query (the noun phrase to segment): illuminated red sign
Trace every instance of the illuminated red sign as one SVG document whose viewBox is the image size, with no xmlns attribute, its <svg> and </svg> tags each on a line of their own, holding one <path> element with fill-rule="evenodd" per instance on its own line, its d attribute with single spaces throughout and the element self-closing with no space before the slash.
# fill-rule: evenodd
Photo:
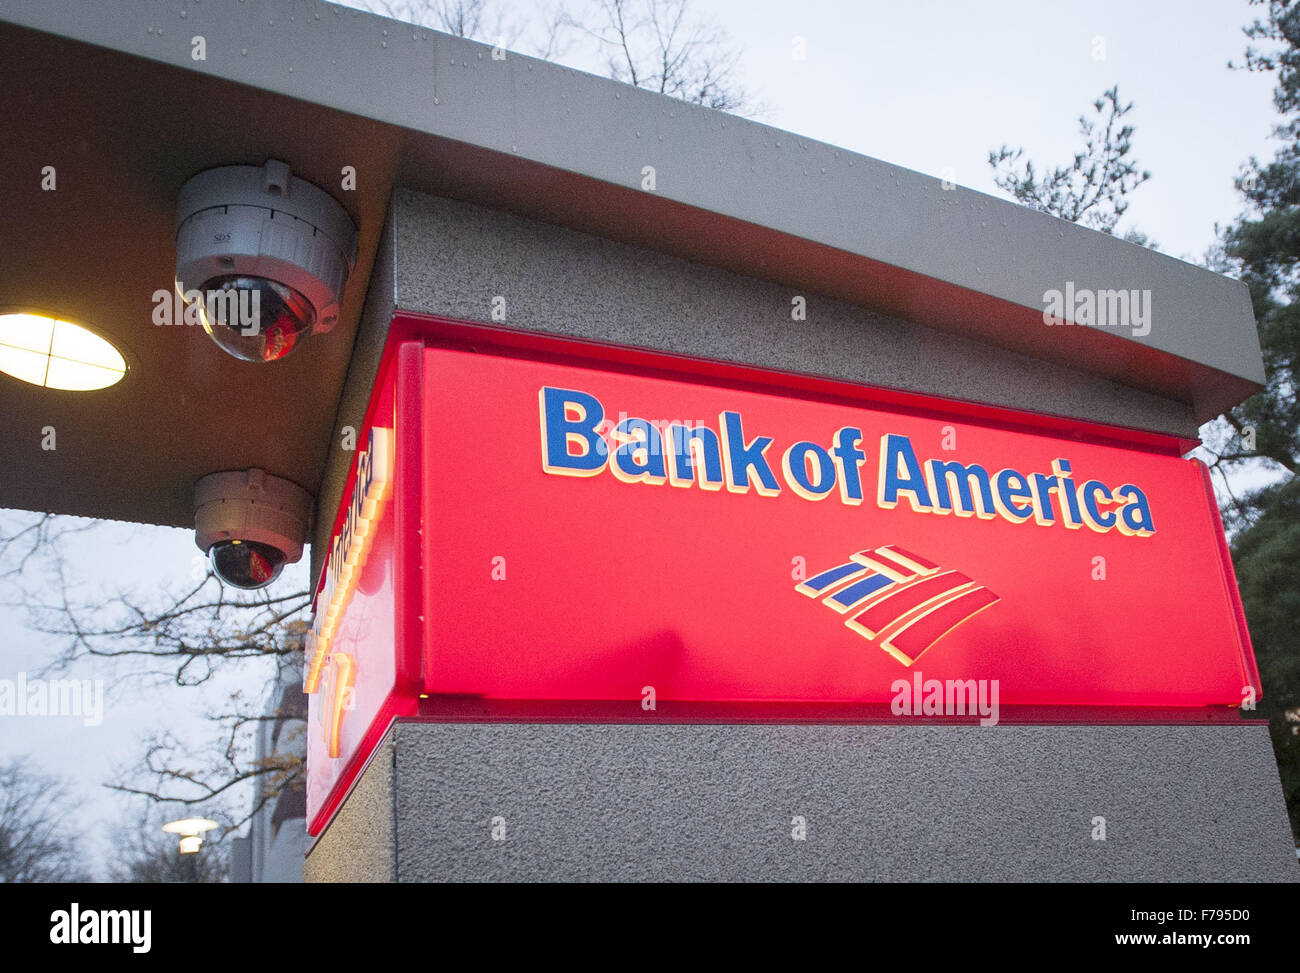
<svg viewBox="0 0 1300 973">
<path fill-rule="evenodd" d="M 923 607 L 936 609 L 897 637 L 925 631 L 927 676 L 1000 676 L 1003 703 L 1194 705 L 1239 703 L 1250 680 L 1245 640 L 1232 606 L 1215 520 L 1197 465 L 1177 457 L 879 408 L 431 347 L 425 354 L 425 657 L 425 691 L 501 698 L 638 699 L 650 685 L 659 699 L 885 701 L 907 650 L 889 651 L 889 634 Z M 888 550 L 914 552 L 889 561 Z"/>
<path fill-rule="evenodd" d="M 369 526 L 354 589 L 317 664 L 321 685 L 352 687 L 343 717 L 315 691 L 309 810 L 317 830 L 393 715 L 446 719 L 569 719 L 758 718 L 806 705 L 848 707 L 839 718 L 887 718 L 902 685 L 966 681 L 992 682 L 1002 707 L 1213 709 L 1224 712 L 1260 688 L 1205 467 L 1183 458 L 1173 439 L 928 398 L 662 359 L 409 318 L 400 322 L 368 422 L 394 428 L 391 499 Z M 332 653 L 349 656 L 331 670 Z"/>
</svg>

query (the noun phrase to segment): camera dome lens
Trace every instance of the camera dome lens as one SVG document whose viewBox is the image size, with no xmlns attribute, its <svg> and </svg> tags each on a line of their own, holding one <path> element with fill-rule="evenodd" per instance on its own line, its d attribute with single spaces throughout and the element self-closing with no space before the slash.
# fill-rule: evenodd
<svg viewBox="0 0 1300 973">
<path fill-rule="evenodd" d="M 250 541 L 231 540 L 215 543 L 210 550 L 210 559 L 214 570 L 225 583 L 244 589 L 257 589 L 270 584 L 280 575 L 286 560 L 283 552 L 269 545 Z"/>
<path fill-rule="evenodd" d="M 244 361 L 265 362 L 285 358 L 299 347 L 310 333 L 315 321 L 315 313 L 307 299 L 294 289 L 265 278 L 245 276 L 225 276 L 211 279 L 201 289 L 200 316 L 204 330 L 226 352 Z"/>
</svg>

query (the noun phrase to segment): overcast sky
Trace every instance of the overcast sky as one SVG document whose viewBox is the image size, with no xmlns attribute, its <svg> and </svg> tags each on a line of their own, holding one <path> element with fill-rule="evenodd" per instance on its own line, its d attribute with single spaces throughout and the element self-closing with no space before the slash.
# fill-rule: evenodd
<svg viewBox="0 0 1300 973">
<path fill-rule="evenodd" d="M 1007 0 L 979 4 L 937 1 L 856 3 L 719 0 L 709 5 L 744 50 L 745 81 L 775 107 L 765 121 L 937 177 L 950 165 L 960 185 L 999 195 L 987 163 L 988 151 L 1005 143 L 1026 148 L 1028 156 L 1043 165 L 1067 163 L 1080 144 L 1077 119 L 1103 91 L 1116 84 L 1124 101 L 1133 101 L 1133 156 L 1153 177 L 1135 193 L 1123 227 L 1136 226 L 1158 241 L 1166 254 L 1199 258 L 1213 239 L 1213 224 L 1228 222 L 1242 210 L 1232 179 L 1249 156 L 1270 157 L 1276 144 L 1268 137 L 1278 118 L 1271 103 L 1272 75 L 1227 70 L 1227 61 L 1239 62 L 1246 43 L 1240 27 L 1253 17 L 1252 7 L 1233 0 L 1093 0 L 1078 2 Z M 791 58 L 791 36 L 807 36 L 807 61 Z M 1093 58 L 1099 37 L 1104 45 L 1104 59 Z"/>
<path fill-rule="evenodd" d="M 1037 2 L 826 2 L 822 0 L 717 0 L 697 5 L 726 29 L 742 52 L 741 80 L 768 108 L 761 121 L 939 177 L 950 166 L 962 186 L 997 194 L 986 161 L 988 150 L 1008 142 L 1044 165 L 1065 163 L 1077 146 L 1077 119 L 1104 90 L 1118 83 L 1122 98 L 1136 102 L 1134 156 L 1153 178 L 1137 192 L 1122 228 L 1139 227 L 1173 256 L 1199 258 L 1213 239 L 1213 225 L 1230 221 L 1242 208 L 1231 182 L 1245 159 L 1272 155 L 1272 77 L 1226 69 L 1246 46 L 1240 27 L 1254 16 L 1252 7 L 1233 0 Z M 92 730 L 74 719 L 0 717 L 0 756 L 28 752 L 48 770 L 73 777 L 89 805 L 81 818 L 91 833 L 122 810 L 100 787 L 113 767 L 135 761 L 147 731 L 165 726 L 191 732 L 202 727 L 199 714 L 219 700 L 176 689 L 137 690 L 111 686 L 104 724 Z M 188 577 L 195 550 L 191 531 L 114 526 L 76 545 L 74 566 L 87 590 L 109 591 L 122 583 L 143 590 Z M 22 612 L 0 609 L 0 631 L 7 635 L 3 679 L 42 668 L 57 647 L 28 629 Z M 109 669 L 81 667 L 73 676 L 112 680 Z M 791 56 L 796 36 L 806 39 L 806 60 Z M 262 673 L 249 686 L 260 694 Z M 591 60 L 575 65 L 599 70 Z"/>
</svg>

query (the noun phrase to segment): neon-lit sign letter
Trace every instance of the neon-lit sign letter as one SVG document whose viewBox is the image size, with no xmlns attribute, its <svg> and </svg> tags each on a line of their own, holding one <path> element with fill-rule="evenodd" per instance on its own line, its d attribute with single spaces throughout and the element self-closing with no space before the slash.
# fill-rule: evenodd
<svg viewBox="0 0 1300 973">
<path fill-rule="evenodd" d="M 320 683 L 322 665 L 343 613 L 353 592 L 374 532 L 372 528 L 382 513 L 389 491 L 392 474 L 393 429 L 371 427 L 367 448 L 358 456 L 351 500 L 339 532 L 334 539 L 324 570 L 324 584 L 316 600 L 316 610 L 306 646 L 307 663 L 304 681 L 304 692 L 315 693 Z"/>
</svg>

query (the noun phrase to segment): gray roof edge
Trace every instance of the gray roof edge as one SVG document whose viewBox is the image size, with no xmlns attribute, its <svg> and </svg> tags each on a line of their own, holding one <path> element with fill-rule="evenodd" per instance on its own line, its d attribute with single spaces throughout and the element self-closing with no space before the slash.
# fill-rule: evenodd
<svg viewBox="0 0 1300 973">
<path fill-rule="evenodd" d="M 485 45 L 328 3 L 297 0 L 166 2 L 151 0 L 25 0 L 0 0 L 0 20 L 244 84 L 426 134 L 484 148 L 613 185 L 639 189 L 653 168 L 654 196 L 817 243 L 1030 309 L 1044 310 L 1050 292 L 1129 291 L 1150 310 L 1148 333 L 1122 328 L 1115 335 L 1261 385 L 1265 376 L 1248 292 L 1241 283 L 1184 262 L 1015 204 L 796 134 L 514 53 L 497 61 Z M 200 36 L 205 59 L 195 60 Z"/>
</svg>

